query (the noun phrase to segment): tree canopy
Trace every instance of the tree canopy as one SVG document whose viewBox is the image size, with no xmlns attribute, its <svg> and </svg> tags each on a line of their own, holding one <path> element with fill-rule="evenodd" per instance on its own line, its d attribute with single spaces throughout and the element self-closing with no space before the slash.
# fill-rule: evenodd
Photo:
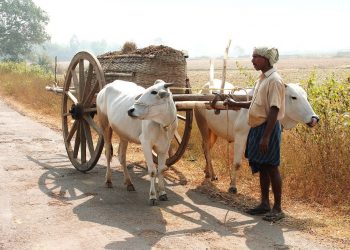
<svg viewBox="0 0 350 250">
<path fill-rule="evenodd" d="M 26 56 L 30 54 L 33 45 L 39 45 L 51 38 L 46 32 L 45 27 L 48 23 L 49 19 L 47 13 L 35 5 L 32 0 L 0 0 L 0 58 L 8 60 L 17 61 L 23 60 Z"/>
</svg>

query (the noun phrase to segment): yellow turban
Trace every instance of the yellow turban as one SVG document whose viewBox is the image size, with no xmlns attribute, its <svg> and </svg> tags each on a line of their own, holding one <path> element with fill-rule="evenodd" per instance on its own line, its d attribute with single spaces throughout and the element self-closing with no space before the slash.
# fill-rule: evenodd
<svg viewBox="0 0 350 250">
<path fill-rule="evenodd" d="M 273 66 L 279 59 L 279 53 L 277 48 L 263 47 L 255 47 L 253 53 L 264 57 L 268 59 L 271 66 Z"/>
</svg>

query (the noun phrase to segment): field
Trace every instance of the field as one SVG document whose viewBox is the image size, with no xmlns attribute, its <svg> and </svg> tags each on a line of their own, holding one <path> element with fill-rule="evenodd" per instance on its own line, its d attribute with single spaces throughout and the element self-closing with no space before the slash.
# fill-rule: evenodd
<svg viewBox="0 0 350 250">
<path fill-rule="evenodd" d="M 282 58 L 277 65 L 278 70 L 286 82 L 299 82 L 309 90 L 310 101 L 321 118 L 320 124 L 314 129 L 310 130 L 301 125 L 294 129 L 283 133 L 282 161 L 281 168 L 283 179 L 283 206 L 288 216 L 280 223 L 290 227 L 310 232 L 344 244 L 350 244 L 350 195 L 348 190 L 350 178 L 348 168 L 350 164 L 349 123 L 349 96 L 350 58 Z M 240 191 L 236 196 L 226 192 L 229 182 L 229 173 L 227 165 L 231 162 L 232 148 L 224 140 L 219 140 L 213 150 L 214 167 L 219 178 L 217 182 L 209 183 L 205 180 L 203 171 L 205 163 L 200 144 L 200 136 L 197 128 L 194 123 L 189 145 L 184 156 L 168 173 L 168 178 L 187 184 L 192 187 L 234 207 L 242 209 L 258 202 L 259 194 L 258 176 L 251 176 L 250 170 L 245 161 L 239 173 L 237 186 Z M 0 95 L 14 105 L 24 113 L 30 115 L 56 129 L 60 130 L 60 96 L 45 91 L 44 86 L 49 85 L 53 78 L 46 76 L 35 77 L 27 72 L 15 72 L 0 68 Z M 249 59 L 232 59 L 228 61 L 226 80 L 242 87 L 251 85 L 258 76 L 258 72 L 253 70 Z M 204 83 L 208 81 L 209 75 L 209 60 L 188 60 L 188 77 L 193 88 L 198 89 Z M 215 78 L 222 78 L 222 60 L 218 59 L 215 62 Z M 130 156 L 129 161 L 138 160 L 134 156 Z M 326 86 L 322 90 L 320 86 Z"/>
</svg>

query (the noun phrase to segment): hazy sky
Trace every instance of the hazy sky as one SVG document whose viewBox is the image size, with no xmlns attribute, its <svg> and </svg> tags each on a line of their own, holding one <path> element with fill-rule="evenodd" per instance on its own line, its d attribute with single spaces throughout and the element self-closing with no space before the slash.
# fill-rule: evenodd
<svg viewBox="0 0 350 250">
<path fill-rule="evenodd" d="M 221 56 L 230 38 L 232 40 L 230 54 L 234 53 L 234 47 L 239 46 L 248 54 L 254 46 L 266 45 L 279 47 L 281 54 L 295 51 L 302 52 L 311 52 L 318 51 L 323 52 L 350 49 L 350 32 L 348 31 L 350 7 L 350 0 L 293 0 L 289 1 L 277 0 L 244 0 L 238 1 L 230 0 L 98 0 L 32 0 L 49 14 L 50 20 L 47 30 L 54 43 L 67 43 L 74 34 L 81 40 L 96 41 L 105 40 L 109 43 L 115 43 L 122 44 L 126 41 L 134 41 L 140 48 L 152 44 L 163 44 L 182 50 L 187 50 L 191 57 L 203 55 L 212 56 Z"/>
</svg>

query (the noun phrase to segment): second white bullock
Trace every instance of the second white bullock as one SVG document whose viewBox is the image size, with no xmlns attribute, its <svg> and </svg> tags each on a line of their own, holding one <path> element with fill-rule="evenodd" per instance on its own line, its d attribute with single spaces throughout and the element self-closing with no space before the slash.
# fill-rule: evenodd
<svg viewBox="0 0 350 250">
<path fill-rule="evenodd" d="M 158 196 L 159 200 L 167 200 L 164 181 L 163 172 L 167 167 L 165 163 L 167 158 L 171 140 L 177 128 L 177 119 L 176 108 L 171 93 L 168 88 L 171 84 L 158 79 L 154 85 L 146 89 L 131 82 L 117 80 L 105 86 L 98 94 L 96 102 L 98 115 L 100 124 L 103 130 L 103 135 L 105 143 L 105 149 L 107 161 L 106 184 L 108 187 L 112 187 L 112 175 L 110 165 L 112 157 L 112 150 L 111 143 L 112 133 L 115 132 L 119 137 L 118 159 L 123 168 L 124 174 L 124 181 L 127 186 L 127 191 L 134 191 L 135 189 L 131 181 L 126 164 L 126 154 L 128 142 L 132 142 L 141 144 L 147 165 L 150 178 L 150 188 L 149 197 L 151 205 L 155 205 L 157 200 L 156 183 L 156 177 L 158 181 L 159 192 Z M 158 154 L 158 169 L 153 162 L 152 149 Z"/>
<path fill-rule="evenodd" d="M 231 166 L 230 175 L 231 180 L 230 185 L 229 192 L 235 193 L 237 192 L 236 181 L 236 171 L 241 165 L 243 154 L 245 150 L 246 142 L 250 128 L 248 124 L 248 110 L 243 108 L 237 111 L 228 111 L 228 116 L 226 111 L 221 111 L 220 114 L 214 114 L 214 110 L 196 109 L 195 114 L 196 119 L 202 138 L 202 149 L 203 149 L 206 161 L 205 173 L 207 178 L 213 180 L 217 179 L 213 169 L 210 151 L 215 143 L 218 137 L 224 138 L 229 142 L 234 144 L 234 148 L 233 165 Z M 284 129 L 290 129 L 294 127 L 299 123 L 304 123 L 311 127 L 317 124 L 318 118 L 307 99 L 307 93 L 297 84 L 289 83 L 291 84 L 286 84 L 285 99 L 285 115 L 281 123 Z M 212 84 L 208 83 L 203 88 L 202 93 L 211 93 L 210 89 L 217 89 L 221 87 L 221 80 L 215 79 Z M 225 83 L 225 89 L 233 89 L 233 85 L 229 83 Z"/>
</svg>

